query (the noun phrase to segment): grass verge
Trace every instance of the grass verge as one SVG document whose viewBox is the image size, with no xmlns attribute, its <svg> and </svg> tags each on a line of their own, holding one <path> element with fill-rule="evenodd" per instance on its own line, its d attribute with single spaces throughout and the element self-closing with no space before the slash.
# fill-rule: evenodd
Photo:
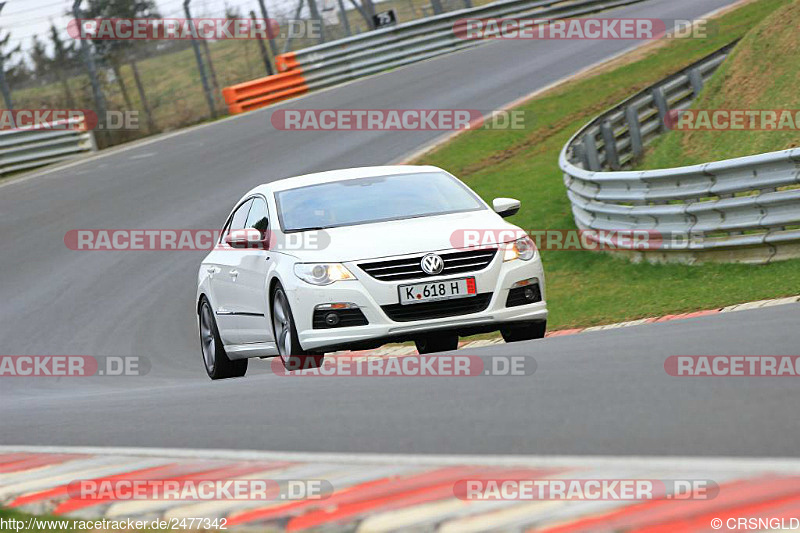
<svg viewBox="0 0 800 533">
<path fill-rule="evenodd" d="M 527 230 L 575 228 L 558 163 L 559 152 L 571 135 L 592 118 L 607 108 L 744 35 L 776 10 L 790 3 L 786 0 L 763 0 L 743 5 L 718 17 L 715 32 L 707 38 L 664 40 L 637 51 L 591 74 L 552 89 L 520 106 L 526 118 L 535 117 L 535 123 L 522 130 L 475 130 L 463 134 L 418 159 L 415 163 L 437 165 L 462 178 L 487 201 L 502 195 L 522 199 L 524 209 L 509 221 Z M 764 265 L 711 264 L 698 266 L 668 264 L 635 264 L 607 254 L 578 251 L 545 251 L 543 257 L 548 280 L 547 295 L 550 311 L 549 328 L 580 327 L 722 306 L 756 300 L 798 294 L 800 285 L 800 259 Z"/>
<path fill-rule="evenodd" d="M 745 36 L 702 93 L 692 107 L 701 110 L 764 110 L 797 109 L 800 102 L 797 88 L 800 83 L 800 56 L 797 52 L 800 47 L 800 3 L 793 2 L 775 11 Z M 792 148 L 800 146 L 800 131 L 793 128 L 769 131 L 672 131 L 661 137 L 650 147 L 640 168 L 661 168 L 694 164 Z"/>
</svg>

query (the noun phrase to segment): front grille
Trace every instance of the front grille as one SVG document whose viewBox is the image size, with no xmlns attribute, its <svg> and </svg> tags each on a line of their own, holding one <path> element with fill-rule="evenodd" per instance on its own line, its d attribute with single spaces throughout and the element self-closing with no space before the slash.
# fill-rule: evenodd
<svg viewBox="0 0 800 533">
<path fill-rule="evenodd" d="M 396 281 L 430 277 L 421 269 L 421 262 L 423 255 L 408 258 L 359 264 L 360 268 L 373 277 L 382 281 Z M 444 267 L 439 276 L 479 271 L 487 267 L 493 260 L 497 252 L 497 248 L 484 248 L 482 249 L 438 254 L 443 258 Z"/>
<path fill-rule="evenodd" d="M 480 312 L 487 308 L 493 293 L 485 293 L 474 296 L 433 302 L 418 303 L 405 305 L 397 304 L 382 306 L 383 310 L 390 319 L 397 322 L 404 322 L 448 317 Z"/>
<path fill-rule="evenodd" d="M 538 283 L 533 283 L 533 284 L 526 286 L 514 288 L 509 291 L 506 303 L 506 307 L 514 307 L 539 302 L 542 300 L 540 287 Z M 526 291 L 532 291 L 530 300 L 526 295 Z"/>
<path fill-rule="evenodd" d="M 367 325 L 368 321 L 360 309 L 336 309 L 332 310 L 324 309 L 315 309 L 313 316 L 313 329 L 327 329 Z M 334 325 L 330 325 L 325 321 L 325 317 L 331 313 L 335 313 L 339 319 L 338 323 Z"/>
</svg>

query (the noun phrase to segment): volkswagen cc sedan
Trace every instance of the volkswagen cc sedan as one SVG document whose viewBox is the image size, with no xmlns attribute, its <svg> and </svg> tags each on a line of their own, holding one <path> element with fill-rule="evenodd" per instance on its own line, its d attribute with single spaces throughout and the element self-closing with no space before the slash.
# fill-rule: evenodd
<svg viewBox="0 0 800 533">
<path fill-rule="evenodd" d="M 492 208 L 452 174 L 432 166 L 385 166 L 331 171 L 280 180 L 253 188 L 235 205 L 221 232 L 217 245 L 203 261 L 199 271 L 196 301 L 203 358 L 209 377 L 218 379 L 245 375 L 248 358 L 280 356 L 288 369 L 320 365 L 325 353 L 346 349 L 370 349 L 388 342 L 414 341 L 420 354 L 457 349 L 458 337 L 499 330 L 507 342 L 541 338 L 545 335 L 547 314 L 543 269 L 539 253 L 530 237 L 502 219 L 518 212 L 521 203 L 509 198 L 494 199 Z"/>
</svg>

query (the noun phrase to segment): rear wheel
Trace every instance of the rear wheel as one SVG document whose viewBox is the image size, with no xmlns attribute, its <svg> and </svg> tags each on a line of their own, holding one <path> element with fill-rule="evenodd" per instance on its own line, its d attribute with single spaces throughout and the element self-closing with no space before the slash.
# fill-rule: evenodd
<svg viewBox="0 0 800 533">
<path fill-rule="evenodd" d="M 522 325 L 510 326 L 501 328 L 501 335 L 506 343 L 540 339 L 544 337 L 546 332 L 546 321 L 538 321 L 536 322 L 530 322 Z"/>
<path fill-rule="evenodd" d="M 295 325 L 289 304 L 282 286 L 278 285 L 273 293 L 272 319 L 274 336 L 280 357 L 286 370 L 292 371 L 320 367 L 324 359 L 324 354 L 303 350 L 299 342 Z"/>
<path fill-rule="evenodd" d="M 459 339 L 458 335 L 446 333 L 439 333 L 437 334 L 432 334 L 421 337 L 415 340 L 416 347 L 419 354 L 423 354 L 447 351 L 452 351 L 457 349 Z"/>
<path fill-rule="evenodd" d="M 228 357 L 220 337 L 211 306 L 207 299 L 203 298 L 201 302 L 199 317 L 199 323 L 201 346 L 205 368 L 209 377 L 213 380 L 244 376 L 248 366 L 247 359 L 231 361 Z"/>
</svg>

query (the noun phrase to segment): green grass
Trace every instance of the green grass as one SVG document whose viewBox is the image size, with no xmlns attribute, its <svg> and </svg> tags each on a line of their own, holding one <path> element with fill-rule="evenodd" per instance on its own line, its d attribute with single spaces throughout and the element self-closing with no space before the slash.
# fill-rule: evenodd
<svg viewBox="0 0 800 533">
<path fill-rule="evenodd" d="M 776 11 L 746 36 L 718 71 L 692 107 L 700 110 L 731 109 L 739 110 L 748 109 L 764 110 L 799 109 L 800 99 L 798 88 L 800 81 L 800 34 L 796 31 L 800 23 L 800 3 L 795 2 Z M 640 168 L 663 168 L 701 163 L 791 148 L 800 146 L 800 130 L 778 130 L 774 131 L 672 131 L 658 139 L 649 150 Z"/>
<path fill-rule="evenodd" d="M 525 129 L 496 131 L 478 130 L 463 134 L 416 162 L 441 166 L 462 178 L 486 200 L 501 196 L 511 196 L 522 200 L 523 209 L 509 221 L 527 230 L 575 228 L 558 163 L 559 152 L 569 138 L 584 124 L 603 110 L 742 36 L 775 10 L 787 4 L 788 0 L 760 0 L 719 17 L 719 31 L 705 39 L 674 40 L 634 54 L 630 61 L 557 88 L 521 106 L 528 120 Z M 716 307 L 760 299 L 800 294 L 800 261 L 787 261 L 764 265 L 709 264 L 698 266 L 671 264 L 631 263 L 622 258 L 595 252 L 544 250 L 542 255 L 547 275 L 547 296 L 550 312 L 550 329 L 591 325 Z"/>
</svg>

